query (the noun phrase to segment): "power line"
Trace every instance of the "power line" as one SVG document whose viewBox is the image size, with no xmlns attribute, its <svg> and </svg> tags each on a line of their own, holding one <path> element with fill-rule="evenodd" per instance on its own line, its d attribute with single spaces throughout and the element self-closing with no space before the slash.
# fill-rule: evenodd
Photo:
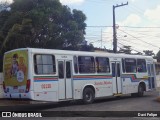
<svg viewBox="0 0 160 120">
<path fill-rule="evenodd" d="M 147 42 L 136 37 L 122 30 L 118 29 L 119 30 L 123 32 L 136 39 L 150 45 L 157 48 L 160 48 L 160 47 Z"/>
<path fill-rule="evenodd" d="M 152 38 L 160 38 L 160 37 L 159 33 L 152 34 L 154 33 L 150 34 L 147 33 L 143 32 L 145 33 L 141 32 L 138 33 L 138 31 L 132 31 L 136 33 L 134 34 L 138 36 L 137 38 L 143 38 L 141 37 L 145 38 L 143 37 Z M 121 30 L 120 32 L 122 32 Z M 127 29 L 127 31 L 128 31 L 128 30 Z M 155 32 L 155 31 L 154 30 L 154 32 Z M 124 32 L 123 33 L 124 35 Z"/>
<path fill-rule="evenodd" d="M 139 51 L 132 48 L 129 49 L 136 51 L 137 52 L 143 53 Z M 124 46 L 127 46 L 119 42 L 118 43 Z"/>
<path fill-rule="evenodd" d="M 137 26 L 120 26 L 120 27 L 133 28 L 160 28 L 159 26 L 155 27 L 151 26 L 150 27 L 144 26 L 141 27 Z"/>
<path fill-rule="evenodd" d="M 112 26 L 85 26 L 88 27 L 89 27 L 93 28 L 91 27 L 96 28 L 109 27 L 114 27 Z"/>
<path fill-rule="evenodd" d="M 137 44 L 137 43 L 132 42 L 121 38 L 118 40 L 122 40 L 130 43 Z"/>
<path fill-rule="evenodd" d="M 139 9 L 139 8 L 132 4 L 131 7 L 133 10 L 134 8 L 134 12 L 135 11 L 141 15 L 144 15 L 143 11 Z"/>
<path fill-rule="evenodd" d="M 120 27 L 133 28 L 158 28 L 159 30 L 160 26 L 155 27 L 151 26 L 150 27 L 144 26 L 140 27 L 138 26 L 117 26 Z M 106 26 L 87 26 L 85 27 L 95 28 L 108 27 L 114 27 L 112 26 L 108 26 L 110 25 Z"/>
</svg>

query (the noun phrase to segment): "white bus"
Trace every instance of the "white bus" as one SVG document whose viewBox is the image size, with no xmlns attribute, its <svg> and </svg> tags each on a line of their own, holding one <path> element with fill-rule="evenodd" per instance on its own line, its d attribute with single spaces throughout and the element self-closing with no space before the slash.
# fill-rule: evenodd
<svg viewBox="0 0 160 120">
<path fill-rule="evenodd" d="M 160 93 L 160 62 L 155 61 L 155 65 L 156 73 L 156 79 L 157 91 L 159 91 Z"/>
<path fill-rule="evenodd" d="M 4 95 L 3 88 L 3 73 L 0 73 L 0 98 L 3 98 L 3 93 Z"/>
<path fill-rule="evenodd" d="M 148 56 L 132 55 L 121 54 L 105 53 L 85 52 L 77 51 L 57 50 L 26 48 L 21 49 L 16 49 L 5 53 L 3 66 L 4 78 L 3 86 L 5 94 L 5 98 L 24 98 L 33 100 L 48 101 L 56 101 L 77 100 L 82 99 L 86 103 L 92 103 L 95 99 L 100 97 L 115 96 L 120 96 L 124 94 L 130 94 L 139 96 L 143 96 L 144 91 L 149 91 L 155 89 L 156 85 L 155 74 L 155 67 L 153 62 L 153 58 Z"/>
</svg>

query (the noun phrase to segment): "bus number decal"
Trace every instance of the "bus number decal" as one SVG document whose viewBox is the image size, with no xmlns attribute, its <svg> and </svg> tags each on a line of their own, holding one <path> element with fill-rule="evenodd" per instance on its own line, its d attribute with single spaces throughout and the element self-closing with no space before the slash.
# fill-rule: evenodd
<svg viewBox="0 0 160 120">
<path fill-rule="evenodd" d="M 41 87 L 42 89 L 46 89 L 51 88 L 51 84 L 42 84 Z"/>
</svg>

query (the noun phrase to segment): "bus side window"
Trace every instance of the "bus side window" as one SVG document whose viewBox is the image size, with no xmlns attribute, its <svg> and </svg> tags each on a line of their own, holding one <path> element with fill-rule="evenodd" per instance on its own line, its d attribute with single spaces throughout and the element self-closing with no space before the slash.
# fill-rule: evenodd
<svg viewBox="0 0 160 120">
<path fill-rule="evenodd" d="M 56 56 L 45 54 L 40 54 L 38 55 L 34 55 L 34 69 L 36 74 L 55 74 L 56 72 L 55 57 Z"/>
<path fill-rule="evenodd" d="M 94 57 L 90 56 L 78 56 L 78 61 L 79 69 L 79 73 L 95 73 L 95 66 Z"/>
<path fill-rule="evenodd" d="M 110 72 L 109 59 L 105 57 L 96 57 L 96 67 L 97 73 L 109 73 Z"/>
<path fill-rule="evenodd" d="M 42 60 L 41 55 L 35 55 L 34 58 L 34 69 L 36 74 L 42 74 L 42 64 L 41 66 Z"/>
<path fill-rule="evenodd" d="M 147 72 L 146 66 L 146 62 L 145 59 L 137 59 L 137 68 L 138 72 Z"/>
<path fill-rule="evenodd" d="M 126 58 L 125 61 L 125 69 L 127 73 L 136 73 L 137 72 L 136 67 L 136 59 L 130 58 Z"/>
</svg>

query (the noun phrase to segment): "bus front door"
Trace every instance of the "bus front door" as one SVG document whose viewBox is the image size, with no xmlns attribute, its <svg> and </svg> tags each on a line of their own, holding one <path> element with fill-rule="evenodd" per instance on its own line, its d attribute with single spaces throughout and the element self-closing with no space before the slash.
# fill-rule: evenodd
<svg viewBox="0 0 160 120">
<path fill-rule="evenodd" d="M 120 94 L 122 93 L 122 86 L 121 77 L 121 73 L 120 69 L 121 71 L 120 66 L 120 62 L 116 61 L 112 62 L 111 61 L 112 69 L 112 73 L 113 83 L 112 81 L 113 87 L 113 95 Z"/>
<path fill-rule="evenodd" d="M 72 68 L 71 70 L 72 65 L 72 61 L 70 60 L 58 60 L 58 75 L 59 79 L 58 83 L 59 81 L 58 88 L 58 92 L 59 100 L 70 99 L 72 99 L 73 95 L 71 94 L 73 94 L 72 89 Z"/>
</svg>

